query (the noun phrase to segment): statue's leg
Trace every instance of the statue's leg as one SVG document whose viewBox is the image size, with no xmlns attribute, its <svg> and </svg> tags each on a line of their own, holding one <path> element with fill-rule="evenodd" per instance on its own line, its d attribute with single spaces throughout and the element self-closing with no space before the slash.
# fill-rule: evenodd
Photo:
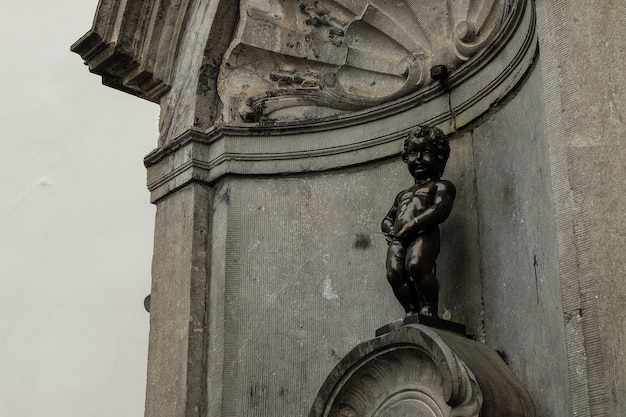
<svg viewBox="0 0 626 417">
<path fill-rule="evenodd" d="M 419 235 L 413 244 L 407 248 L 406 259 L 406 268 L 416 287 L 416 291 L 419 295 L 421 305 L 420 312 L 422 314 L 438 317 L 438 301 L 439 285 L 435 273 L 435 264 L 440 248 L 439 231 L 438 227 L 431 231 Z"/>
<path fill-rule="evenodd" d="M 408 273 L 405 268 L 405 262 L 406 250 L 400 242 L 395 240 L 389 244 L 386 266 L 387 272 L 387 279 L 391 286 L 395 296 L 402 306 L 407 314 L 417 313 L 419 309 L 419 300 L 414 288 L 410 285 Z"/>
</svg>

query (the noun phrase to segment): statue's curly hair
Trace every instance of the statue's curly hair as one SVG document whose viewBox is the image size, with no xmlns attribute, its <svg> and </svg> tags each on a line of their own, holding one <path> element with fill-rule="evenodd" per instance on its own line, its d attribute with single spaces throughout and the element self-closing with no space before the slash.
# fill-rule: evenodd
<svg viewBox="0 0 626 417">
<path fill-rule="evenodd" d="M 406 162 L 408 155 L 407 155 L 410 142 L 419 138 L 424 138 L 431 142 L 437 153 L 438 158 L 440 162 L 440 174 L 442 176 L 450 153 L 450 146 L 447 137 L 441 129 L 423 125 L 418 126 L 408 135 L 403 144 L 403 149 L 401 155 L 403 161 Z"/>
</svg>

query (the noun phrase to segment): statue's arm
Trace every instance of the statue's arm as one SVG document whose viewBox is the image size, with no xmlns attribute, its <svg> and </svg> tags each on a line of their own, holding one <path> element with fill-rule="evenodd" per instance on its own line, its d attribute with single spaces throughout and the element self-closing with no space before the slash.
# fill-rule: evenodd
<svg viewBox="0 0 626 417">
<path fill-rule="evenodd" d="M 385 236 L 386 240 L 389 242 L 391 242 L 395 236 L 394 228 L 394 224 L 398 205 L 398 195 L 395 200 L 393 205 L 383 220 L 381 224 L 381 230 Z"/>
<path fill-rule="evenodd" d="M 398 233 L 398 238 L 405 242 L 414 240 L 417 235 L 421 230 L 425 230 L 433 227 L 441 223 L 446 220 L 451 212 L 456 193 L 456 189 L 452 183 L 448 181 L 439 181 L 436 187 L 434 204 L 425 210 L 404 226 Z"/>
</svg>

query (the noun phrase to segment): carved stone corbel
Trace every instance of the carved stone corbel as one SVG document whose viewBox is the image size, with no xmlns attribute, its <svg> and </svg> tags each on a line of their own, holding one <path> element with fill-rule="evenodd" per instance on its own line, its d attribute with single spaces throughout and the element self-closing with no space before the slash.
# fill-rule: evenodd
<svg viewBox="0 0 626 417">
<path fill-rule="evenodd" d="M 146 0 L 128 2 L 116 0 L 100 0 L 92 28 L 80 39 L 72 45 L 71 50 L 81 56 L 92 72 L 102 76 L 103 84 L 157 103 L 164 94 L 170 89 L 173 67 L 178 53 L 177 46 L 182 33 L 189 1 L 180 1 L 171 6 L 168 2 Z"/>
</svg>

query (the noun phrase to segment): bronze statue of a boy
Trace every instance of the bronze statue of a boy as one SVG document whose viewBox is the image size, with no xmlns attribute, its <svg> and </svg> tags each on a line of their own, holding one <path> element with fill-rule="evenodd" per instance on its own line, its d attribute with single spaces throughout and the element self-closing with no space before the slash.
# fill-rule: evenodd
<svg viewBox="0 0 626 417">
<path fill-rule="evenodd" d="M 408 315 L 417 313 L 437 317 L 439 285 L 435 273 L 435 262 L 440 250 L 440 234 L 438 225 L 447 219 L 451 211 L 456 193 L 455 187 L 451 182 L 441 179 L 450 151 L 447 137 L 440 129 L 426 126 L 418 126 L 405 140 L 401 157 L 415 181 L 414 185 L 400 192 L 395 199 L 393 205 L 382 222 L 381 228 L 389 244 L 386 263 L 387 277 L 396 297 Z"/>
</svg>

